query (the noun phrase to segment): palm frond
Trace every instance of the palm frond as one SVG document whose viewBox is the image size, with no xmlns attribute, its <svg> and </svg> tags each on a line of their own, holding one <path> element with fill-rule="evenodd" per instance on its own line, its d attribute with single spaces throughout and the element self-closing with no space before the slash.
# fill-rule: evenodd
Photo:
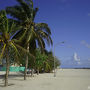
<svg viewBox="0 0 90 90">
<path fill-rule="evenodd" d="M 21 60 L 21 55 L 19 51 L 16 46 L 15 46 L 13 42 L 10 42 L 10 45 L 14 51 L 15 62 L 16 61 L 19 65 L 20 58 Z"/>
<path fill-rule="evenodd" d="M 52 39 L 51 39 L 50 35 L 45 32 L 41 30 L 37 30 L 36 32 L 37 32 L 39 36 L 40 36 L 47 41 L 48 45 L 51 45 L 49 44 L 53 45 Z"/>
<path fill-rule="evenodd" d="M 1 40 L 0 38 L 0 42 L 3 42 L 2 38 Z"/>
<path fill-rule="evenodd" d="M 36 46 L 36 42 L 35 39 L 34 39 L 30 41 L 29 45 L 29 49 L 30 53 L 33 53 L 31 54 L 35 55 Z"/>
<path fill-rule="evenodd" d="M 31 29 L 30 27 L 27 33 L 27 37 L 25 38 L 27 38 L 26 43 L 27 44 L 32 38 L 34 34 L 34 29 L 32 25 Z"/>
<path fill-rule="evenodd" d="M 6 44 L 4 44 L 2 51 L 0 55 L 0 60 L 2 58 L 6 47 Z"/>
<path fill-rule="evenodd" d="M 51 34 L 50 27 L 49 29 L 48 24 L 44 23 L 39 23 L 35 24 L 36 29 L 38 30 L 42 30 L 47 33 L 50 34 Z"/>
<path fill-rule="evenodd" d="M 12 46 L 16 53 L 17 54 L 20 56 L 20 55 L 16 47 L 13 43 L 12 41 L 10 44 Z"/>
<path fill-rule="evenodd" d="M 21 51 L 27 54 L 35 59 L 36 58 L 25 49 L 19 45 L 14 43 L 15 46 L 19 49 L 21 49 Z"/>
<path fill-rule="evenodd" d="M 17 0 L 19 2 L 20 5 L 24 10 L 28 17 L 29 16 L 30 19 L 32 17 L 32 13 L 31 13 L 33 9 L 32 9 L 32 6 L 31 6 L 33 2 L 31 0 L 29 0 L 29 3 L 27 4 L 25 1 L 22 0 Z M 30 4 L 29 4 L 30 3 Z M 30 5 L 30 6 L 29 6 Z"/>
<path fill-rule="evenodd" d="M 43 39 L 38 35 L 38 38 L 35 39 L 38 41 L 38 46 L 41 47 L 42 53 L 45 47 L 45 43 Z"/>
<path fill-rule="evenodd" d="M 38 11 L 38 8 L 35 8 L 33 11 L 33 22 Z"/>
<path fill-rule="evenodd" d="M 14 19 L 20 20 L 20 22 L 23 20 L 25 20 L 27 16 L 25 13 L 25 12 L 22 8 L 21 6 L 16 6 L 18 5 L 11 7 L 7 7 L 6 10 L 7 14 L 10 14 L 13 18 Z"/>
<path fill-rule="evenodd" d="M 0 13 L 0 32 L 2 32 L 3 33 L 8 31 L 8 19 L 7 19 L 5 10 L 1 10 Z"/>
</svg>

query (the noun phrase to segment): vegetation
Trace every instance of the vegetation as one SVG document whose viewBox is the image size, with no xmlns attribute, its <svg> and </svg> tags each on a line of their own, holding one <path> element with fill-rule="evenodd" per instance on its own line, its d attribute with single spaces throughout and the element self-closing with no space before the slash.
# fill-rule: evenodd
<svg viewBox="0 0 90 90">
<path fill-rule="evenodd" d="M 12 16 L 14 16 L 12 17 L 18 20 L 14 20 L 18 23 L 19 23 L 20 26 L 21 24 L 22 29 L 17 35 L 17 37 L 21 35 L 19 33 L 23 32 L 24 30 L 24 35 L 23 39 L 20 37 L 22 39 L 22 43 L 27 50 L 29 52 L 30 52 L 35 55 L 35 50 L 38 45 L 41 49 L 43 53 L 44 49 L 45 49 L 45 39 L 48 44 L 52 44 L 51 36 L 50 38 L 51 33 L 50 29 L 46 23 L 35 23 L 34 21 L 36 14 L 38 10 L 38 8 L 33 9 L 35 8 L 33 8 L 33 4 L 32 0 L 24 0 L 26 1 L 21 0 L 17 0 L 19 4 L 20 5 L 18 5 L 11 7 L 7 7 L 6 9 L 7 13 L 11 15 Z M 28 57 L 27 55 L 26 60 L 25 69 L 24 80 L 26 80 L 26 76 L 28 64 Z M 38 44 L 35 43 L 39 42 L 38 43 Z M 24 40 L 24 44 L 23 42 Z"/>
<path fill-rule="evenodd" d="M 58 59 L 55 59 L 52 52 L 48 52 L 46 49 L 46 44 L 50 45 L 54 45 L 53 44 L 51 37 L 51 31 L 48 25 L 49 24 L 43 23 L 35 23 L 35 17 L 37 13 L 38 9 L 33 7 L 33 1 L 31 0 L 18 0 L 16 1 L 20 4 L 11 7 L 7 7 L 6 10 L 7 11 L 2 10 L 0 12 L 0 59 L 6 58 L 6 67 L 5 82 L 5 86 L 8 86 L 8 81 L 9 67 L 11 63 L 18 63 L 23 65 L 24 67 L 25 65 L 24 80 L 26 80 L 27 70 L 27 68 L 34 69 L 37 73 L 38 74 L 42 72 L 52 72 L 54 65 L 53 66 L 54 60 L 56 60 L 55 61 L 56 67 L 60 65 L 60 63 Z M 7 18 L 6 13 L 7 12 L 7 14 L 11 15 L 12 19 Z M 13 51 L 13 55 L 12 53 Z M 25 53 L 27 54 L 24 54 Z"/>
<path fill-rule="evenodd" d="M 37 75 L 40 73 L 38 72 L 44 70 L 44 67 L 43 67 L 46 62 L 48 57 L 46 57 L 48 56 L 43 53 L 42 55 L 39 49 L 36 50 L 36 55 L 35 68 L 37 72 Z"/>
<path fill-rule="evenodd" d="M 6 67 L 5 82 L 5 86 L 8 86 L 8 77 L 9 71 L 10 59 L 9 58 L 11 49 L 14 50 L 15 59 L 16 57 L 18 60 L 18 55 L 20 58 L 20 55 L 18 51 L 18 48 L 22 50 L 24 51 L 22 52 L 27 52 L 27 50 L 26 50 L 17 44 L 17 40 L 12 38 L 15 34 L 16 29 L 18 29 L 16 25 L 17 24 L 13 24 L 15 23 L 10 21 L 12 20 L 10 20 L 6 17 L 6 13 L 4 10 L 0 11 L 0 22 L 1 20 L 0 25 L 0 49 L 1 47 L 0 59 L 4 57 L 5 59 L 6 57 Z"/>
<path fill-rule="evenodd" d="M 46 54 L 48 58 L 47 57 L 47 62 L 49 66 L 47 68 L 47 63 L 45 67 L 45 72 L 49 72 L 48 73 L 52 72 L 53 69 L 54 71 L 54 59 L 55 61 L 55 68 L 59 67 L 61 64 L 60 60 L 56 57 L 55 58 L 52 52 L 53 51 L 49 51 L 49 53 L 46 49 L 45 51 L 45 55 Z"/>
</svg>

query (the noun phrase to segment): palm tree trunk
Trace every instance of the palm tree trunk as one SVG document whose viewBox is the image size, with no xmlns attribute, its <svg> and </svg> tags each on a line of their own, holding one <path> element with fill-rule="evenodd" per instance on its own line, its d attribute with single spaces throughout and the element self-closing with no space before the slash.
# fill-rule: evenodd
<svg viewBox="0 0 90 90">
<path fill-rule="evenodd" d="M 9 59 L 8 50 L 7 48 L 6 55 L 6 68 L 5 81 L 5 86 L 8 86 L 8 81 L 9 69 Z"/>
<path fill-rule="evenodd" d="M 28 61 L 28 54 L 26 57 L 25 69 L 24 74 L 24 80 L 26 80 L 27 73 Z M 29 42 L 27 46 L 27 50 L 29 53 Z"/>
<path fill-rule="evenodd" d="M 34 69 L 32 67 L 31 72 L 31 77 L 34 77 Z"/>
<path fill-rule="evenodd" d="M 37 75 L 39 75 L 39 68 L 37 68 Z"/>
</svg>

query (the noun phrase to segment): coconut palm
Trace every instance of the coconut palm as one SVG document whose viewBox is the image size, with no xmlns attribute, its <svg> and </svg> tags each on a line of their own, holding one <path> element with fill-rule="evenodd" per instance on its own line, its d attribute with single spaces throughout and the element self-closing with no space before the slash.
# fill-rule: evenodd
<svg viewBox="0 0 90 90">
<path fill-rule="evenodd" d="M 22 51 L 27 53 L 28 54 L 27 50 L 26 50 L 19 45 L 18 46 L 17 41 L 19 40 L 13 39 L 13 37 L 15 34 L 16 30 L 18 30 L 18 26 L 17 28 L 16 24 L 13 24 L 15 23 L 10 21 L 12 20 L 10 20 L 6 17 L 6 13 L 4 10 L 0 11 L 0 46 L 1 50 L 0 51 L 1 51 L 0 55 L 0 59 L 3 59 L 4 56 L 6 59 L 6 67 L 5 82 L 5 86 L 8 86 L 8 76 L 9 72 L 10 60 L 9 58 L 10 54 L 10 50 L 13 49 L 15 54 L 15 58 L 16 56 L 17 58 L 21 56 L 20 55 L 18 51 L 19 48 L 20 52 L 22 49 Z"/>
<path fill-rule="evenodd" d="M 46 23 L 35 23 L 34 21 L 36 14 L 38 10 L 38 8 L 35 8 L 34 10 L 33 5 L 33 1 L 31 0 L 17 0 L 19 4 L 20 5 L 18 5 L 11 7 L 7 7 L 6 10 L 8 14 L 9 14 L 15 18 L 19 24 L 20 25 L 21 25 L 25 33 L 24 37 L 25 35 L 24 39 L 22 34 L 22 38 L 19 39 L 24 40 L 26 48 L 28 51 L 29 53 L 29 51 L 33 53 L 35 52 L 33 52 L 37 45 L 36 43 L 38 42 L 38 46 L 41 47 L 42 51 L 44 50 L 45 46 L 45 40 L 49 43 L 47 44 L 52 44 L 51 36 L 50 38 L 51 33 L 50 29 Z M 26 72 L 28 65 L 28 55 L 26 58 L 26 63 L 25 70 L 24 81 L 26 78 Z M 19 33 L 23 32 L 21 31 L 16 35 L 19 35 Z"/>
<path fill-rule="evenodd" d="M 17 50 L 14 44 L 14 40 L 13 42 L 10 37 L 12 35 L 10 35 L 12 30 L 14 30 L 14 24 L 10 25 L 9 22 L 9 20 L 7 19 L 5 11 L 1 11 L 0 14 L 0 34 L 1 32 L 0 38 L 0 42 L 2 49 L 2 51 L 0 57 L 1 59 L 5 52 L 6 60 L 6 69 L 5 82 L 5 86 L 8 86 L 8 80 L 9 66 L 9 53 L 8 55 L 9 51 L 9 48 L 10 46 Z"/>
</svg>

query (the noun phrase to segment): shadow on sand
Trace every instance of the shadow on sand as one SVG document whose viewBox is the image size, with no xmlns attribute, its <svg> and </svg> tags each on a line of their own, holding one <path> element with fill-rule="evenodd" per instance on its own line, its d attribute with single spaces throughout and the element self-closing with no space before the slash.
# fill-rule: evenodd
<svg viewBox="0 0 90 90">
<path fill-rule="evenodd" d="M 11 80 L 13 80 L 24 81 L 23 77 L 25 76 L 22 74 L 17 75 L 19 74 L 15 75 L 16 74 L 9 74 L 8 78 Z M 5 78 L 5 74 L 1 75 L 0 76 L 0 87 L 6 87 L 4 86 Z M 8 87 L 9 86 L 15 85 L 16 84 L 9 83 Z M 22 78 L 21 79 L 21 77 L 22 77 Z"/>
</svg>

